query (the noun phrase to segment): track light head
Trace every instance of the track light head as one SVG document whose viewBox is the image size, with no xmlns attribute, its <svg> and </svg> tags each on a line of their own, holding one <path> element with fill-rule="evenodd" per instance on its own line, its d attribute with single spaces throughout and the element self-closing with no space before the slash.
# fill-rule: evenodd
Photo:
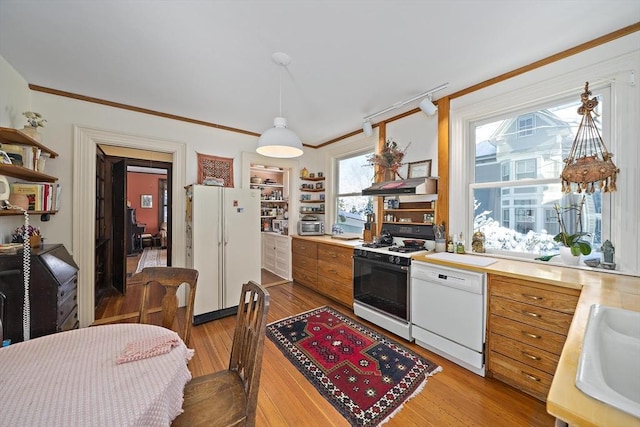
<svg viewBox="0 0 640 427">
<path fill-rule="evenodd" d="M 437 111 L 437 107 L 433 103 L 431 94 L 429 94 L 419 103 L 419 107 L 426 115 L 430 116 L 434 115 Z"/>
<path fill-rule="evenodd" d="M 363 124 L 363 131 L 364 133 L 367 137 L 372 136 L 373 132 L 373 128 L 371 123 L 369 120 L 365 120 Z"/>
</svg>

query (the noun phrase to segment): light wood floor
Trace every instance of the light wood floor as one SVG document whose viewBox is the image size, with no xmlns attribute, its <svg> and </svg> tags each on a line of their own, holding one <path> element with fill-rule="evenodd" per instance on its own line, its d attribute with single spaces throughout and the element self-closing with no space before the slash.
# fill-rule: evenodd
<svg viewBox="0 0 640 427">
<path fill-rule="evenodd" d="M 429 378 L 427 386 L 402 409 L 387 425 L 392 426 L 553 426 L 555 420 L 545 412 L 545 404 L 495 380 L 478 376 L 418 346 L 391 335 L 395 339 L 419 354 L 443 367 L 443 371 Z M 266 339 L 261 378 L 257 417 L 257 426 L 349 426 L 347 422 L 315 389 L 282 354 L 273 343 Z M 194 377 L 227 368 L 235 317 L 232 316 L 192 327 L 192 346 L 195 350 L 195 354 L 189 365 Z M 270 323 L 326 304 L 354 318 L 352 310 L 334 302 L 300 285 L 289 282 L 279 284 L 280 278 L 263 271 L 263 281 L 270 293 L 271 303 L 268 318 Z M 104 311 L 105 315 L 128 312 L 128 303 L 117 304 L 114 299 Z M 359 318 L 363 323 L 381 332 L 386 332 Z M 128 299 L 133 297 L 134 292 L 128 292 Z"/>
</svg>

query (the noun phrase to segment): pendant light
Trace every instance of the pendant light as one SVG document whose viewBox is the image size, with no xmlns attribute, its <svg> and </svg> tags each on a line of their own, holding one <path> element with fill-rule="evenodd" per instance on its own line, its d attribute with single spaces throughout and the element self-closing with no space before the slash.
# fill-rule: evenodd
<svg viewBox="0 0 640 427">
<path fill-rule="evenodd" d="M 303 154 L 302 143 L 299 137 L 292 131 L 288 129 L 286 120 L 282 115 L 282 69 L 291 63 L 291 57 L 285 53 L 277 52 L 272 55 L 273 62 L 282 67 L 280 71 L 280 105 L 279 116 L 274 119 L 274 127 L 267 130 L 259 137 L 258 144 L 256 151 L 260 154 L 268 157 L 283 158 L 292 158 L 301 156 Z"/>
</svg>

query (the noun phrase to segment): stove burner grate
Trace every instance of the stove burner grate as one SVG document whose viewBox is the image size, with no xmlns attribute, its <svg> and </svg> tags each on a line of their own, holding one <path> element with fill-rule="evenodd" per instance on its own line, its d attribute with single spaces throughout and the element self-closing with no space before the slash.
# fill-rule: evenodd
<svg viewBox="0 0 640 427">
<path fill-rule="evenodd" d="M 427 249 L 423 246 L 398 246 L 394 247 L 390 247 L 389 250 L 390 251 L 401 253 L 410 253 L 418 251 L 423 251 Z"/>
<path fill-rule="evenodd" d="M 392 244 L 376 243 L 365 243 L 361 246 L 363 247 L 370 248 L 384 248 L 392 246 L 390 245 Z"/>
</svg>

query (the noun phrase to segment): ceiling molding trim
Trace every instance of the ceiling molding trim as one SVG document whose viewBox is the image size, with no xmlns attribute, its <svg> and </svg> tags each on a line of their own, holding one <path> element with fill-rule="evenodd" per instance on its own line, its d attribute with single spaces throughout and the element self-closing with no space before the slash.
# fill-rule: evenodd
<svg viewBox="0 0 640 427">
<path fill-rule="evenodd" d="M 98 104 L 127 110 L 160 117 L 218 129 L 253 136 L 260 137 L 259 133 L 249 131 L 195 119 L 161 112 L 120 103 L 82 95 L 45 87 L 32 84 L 28 84 L 29 89 L 36 91 Z"/>
<path fill-rule="evenodd" d="M 597 38 L 561 52 L 552 55 L 527 65 L 495 77 L 449 95 L 449 99 L 454 99 L 479 90 L 492 85 L 558 61 L 580 53 L 601 45 L 631 34 L 640 31 L 640 22 L 636 23 Z"/>
</svg>

